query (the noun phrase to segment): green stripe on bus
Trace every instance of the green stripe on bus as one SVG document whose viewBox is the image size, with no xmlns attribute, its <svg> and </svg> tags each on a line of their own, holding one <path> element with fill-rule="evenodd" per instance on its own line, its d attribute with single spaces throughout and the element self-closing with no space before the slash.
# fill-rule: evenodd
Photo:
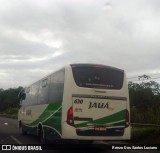
<svg viewBox="0 0 160 153">
<path fill-rule="evenodd" d="M 36 125 L 41 122 L 41 123 L 45 121 L 47 118 L 53 114 L 55 113 L 53 112 L 55 112 L 61 107 L 62 103 L 53 103 L 49 104 L 42 114 L 38 117 L 38 119 L 34 121 L 30 124 L 28 125 L 32 126 Z"/>
<path fill-rule="evenodd" d="M 125 123 L 124 121 L 119 123 L 114 123 L 112 122 L 117 122 L 123 120 L 125 120 L 125 114 L 126 110 L 127 109 L 123 110 L 114 114 L 113 114 L 109 116 L 108 116 L 95 120 L 83 123 L 75 124 L 76 129 L 77 128 L 86 127 L 88 123 L 89 124 L 96 124 L 94 125 L 99 124 L 107 124 L 111 123 L 113 125 L 117 126 L 121 125 L 121 126 L 123 125 L 124 127 Z"/>
<path fill-rule="evenodd" d="M 55 114 L 54 112 L 54 116 L 53 114 L 49 119 L 44 122 L 43 121 L 43 125 L 51 126 L 52 127 L 59 131 L 61 134 L 61 124 L 62 112 L 62 108 L 60 108 Z"/>
<path fill-rule="evenodd" d="M 123 121 L 116 123 L 110 125 L 115 126 L 125 126 L 126 122 L 127 121 Z"/>
</svg>

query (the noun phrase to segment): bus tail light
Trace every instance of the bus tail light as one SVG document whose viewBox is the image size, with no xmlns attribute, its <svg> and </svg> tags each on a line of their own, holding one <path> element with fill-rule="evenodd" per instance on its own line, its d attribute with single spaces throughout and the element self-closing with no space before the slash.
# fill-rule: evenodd
<svg viewBox="0 0 160 153">
<path fill-rule="evenodd" d="M 74 108 L 70 107 L 67 113 L 67 122 L 66 120 L 67 124 L 68 124 L 72 126 L 74 126 L 73 113 L 73 109 Z"/>
<path fill-rule="evenodd" d="M 129 113 L 127 109 L 126 111 L 126 115 L 125 113 L 126 117 L 126 127 L 130 126 L 129 125 Z"/>
</svg>

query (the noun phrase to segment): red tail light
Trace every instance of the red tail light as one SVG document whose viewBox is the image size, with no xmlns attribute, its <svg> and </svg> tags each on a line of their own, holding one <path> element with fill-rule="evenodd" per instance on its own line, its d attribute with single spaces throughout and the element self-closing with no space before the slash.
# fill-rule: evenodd
<svg viewBox="0 0 160 153">
<path fill-rule="evenodd" d="M 126 127 L 130 126 L 129 125 L 129 113 L 127 109 L 126 111 Z"/>
<path fill-rule="evenodd" d="M 74 108 L 70 107 L 67 113 L 67 121 L 66 121 L 69 125 L 74 126 L 73 113 L 73 109 Z"/>
</svg>

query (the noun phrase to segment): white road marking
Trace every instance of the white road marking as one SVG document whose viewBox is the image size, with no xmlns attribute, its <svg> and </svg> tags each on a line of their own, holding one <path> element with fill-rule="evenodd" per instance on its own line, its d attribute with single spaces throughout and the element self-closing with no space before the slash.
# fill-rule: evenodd
<svg viewBox="0 0 160 153">
<path fill-rule="evenodd" d="M 23 144 L 23 143 L 13 136 L 10 136 L 15 142 L 19 144 Z"/>
</svg>

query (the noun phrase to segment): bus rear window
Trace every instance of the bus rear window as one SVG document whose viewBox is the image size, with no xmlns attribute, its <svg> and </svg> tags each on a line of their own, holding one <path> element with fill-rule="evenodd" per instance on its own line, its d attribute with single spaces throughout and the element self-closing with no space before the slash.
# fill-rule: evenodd
<svg viewBox="0 0 160 153">
<path fill-rule="evenodd" d="M 124 77 L 124 72 L 125 71 L 114 68 L 105 66 L 92 66 L 80 65 L 76 66 L 72 65 L 73 76 L 76 83 L 78 87 L 92 88 L 109 89 L 115 89 L 117 90 L 122 88 Z"/>
</svg>

